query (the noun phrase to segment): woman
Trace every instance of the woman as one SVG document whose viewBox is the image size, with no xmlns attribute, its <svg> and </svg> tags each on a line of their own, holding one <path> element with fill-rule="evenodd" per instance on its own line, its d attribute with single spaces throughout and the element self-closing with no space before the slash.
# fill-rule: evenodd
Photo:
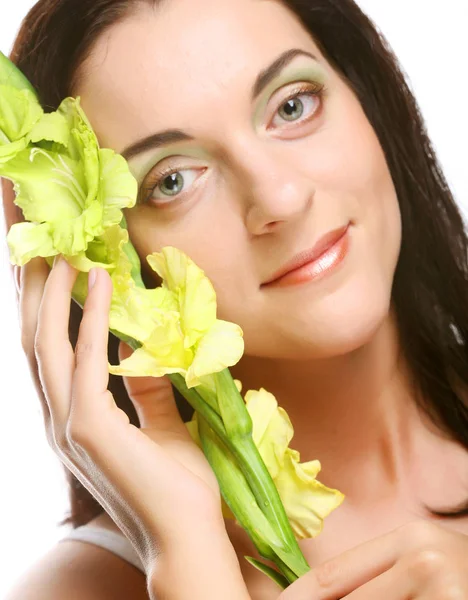
<svg viewBox="0 0 468 600">
<path fill-rule="evenodd" d="M 245 333 L 246 354 L 230 372 L 248 389 L 268 388 L 288 412 L 295 427 L 294 445 L 303 460 L 321 459 L 321 482 L 345 493 L 347 501 L 327 519 L 322 535 L 300 543 L 312 570 L 280 595 L 288 600 L 386 597 L 394 600 L 468 597 L 467 410 L 468 359 L 465 344 L 468 328 L 467 240 L 460 214 L 439 167 L 414 100 L 390 50 L 352 0 L 271 1 L 185 0 L 128 2 L 119 0 L 43 0 L 29 13 L 11 55 L 39 92 L 44 106 L 55 108 L 66 95 L 78 95 L 102 145 L 125 155 L 140 185 L 139 203 L 126 214 L 131 238 L 141 257 L 170 244 L 183 250 L 203 269 L 217 289 L 218 317 L 239 323 Z M 166 379 L 125 381 L 138 421 L 118 389 L 114 399 L 143 431 L 130 427 L 129 420 L 105 391 L 107 383 L 106 337 L 110 284 L 105 271 L 96 271 L 78 338 L 76 362 L 66 340 L 70 291 L 76 273 L 60 260 L 51 271 L 37 259 L 21 270 L 21 298 L 25 350 L 38 369 L 49 441 L 72 473 L 73 525 L 100 526 L 129 537 L 143 574 L 101 548 L 68 539 L 44 561 L 9 599 L 22 598 L 33 588 L 35 598 L 67 597 L 71 589 L 79 597 L 241 598 L 266 599 L 279 597 L 277 587 L 250 567 L 242 557 L 255 552 L 245 533 L 221 518 L 218 489 L 206 461 L 187 435 Z M 67 579 L 59 566 L 47 580 L 44 573 L 63 552 L 77 567 Z M 293 260 L 322 253 L 322 260 L 292 274 Z M 11 193 L 6 195 L 6 211 L 14 222 Z M 115 585 L 103 591 L 103 579 Z M 100 576 L 92 568 L 101 560 Z M 157 284 L 147 270 L 147 283 Z"/>
</svg>

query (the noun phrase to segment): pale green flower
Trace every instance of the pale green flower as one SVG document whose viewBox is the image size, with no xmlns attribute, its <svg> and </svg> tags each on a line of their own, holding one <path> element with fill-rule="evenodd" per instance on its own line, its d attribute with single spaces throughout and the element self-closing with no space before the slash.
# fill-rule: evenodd
<svg viewBox="0 0 468 600">
<path fill-rule="evenodd" d="M 27 147 L 32 142 L 38 142 L 44 140 L 66 144 L 68 140 L 68 132 L 65 119 L 56 113 L 45 114 L 40 104 L 35 91 L 23 73 L 0 51 L 0 175 L 4 175 L 4 165 Z"/>
<path fill-rule="evenodd" d="M 141 343 L 150 343 L 151 336 L 162 334 L 166 321 L 176 321 L 178 316 L 172 299 L 163 288 L 148 289 L 138 286 L 132 277 L 132 264 L 125 254 L 121 253 L 116 267 L 111 276 L 113 284 L 113 294 L 110 312 L 110 328 L 136 340 Z M 112 367 L 112 369 L 119 369 L 119 367 Z"/>
<path fill-rule="evenodd" d="M 190 258 L 176 248 L 166 247 L 159 253 L 155 253 L 147 257 L 149 264 L 163 278 L 163 285 L 155 290 L 141 290 L 137 301 L 120 302 L 115 311 L 115 317 L 111 317 L 112 326 L 127 335 L 131 335 L 143 345 L 118 366 L 111 367 L 111 373 L 132 376 L 148 375 L 157 377 L 172 373 L 181 373 L 185 378 L 188 388 L 203 384 L 207 381 L 206 377 L 238 362 L 244 351 L 242 330 L 239 326 L 216 318 L 216 294 L 209 280 Z M 152 304 L 151 328 L 145 316 L 144 326 L 140 323 L 141 315 Z M 127 275 L 128 286 L 133 287 Z"/>
<path fill-rule="evenodd" d="M 62 253 L 71 264 L 80 270 L 88 270 L 93 266 L 97 266 L 87 254 L 88 245 L 96 238 L 102 236 L 107 229 L 121 222 L 123 208 L 133 206 L 136 200 L 137 184 L 124 158 L 108 149 L 100 149 L 96 137 L 79 105 L 79 99 L 67 98 L 61 104 L 56 114 L 57 119 L 64 119 L 69 133 L 67 144 L 43 142 L 33 147 L 27 147 L 4 165 L 0 173 L 14 182 L 16 197 L 15 203 L 21 208 L 28 223 L 19 223 L 12 227 L 7 238 L 13 263 L 22 265 L 35 256 L 51 257 Z M 47 122 L 40 125 L 42 129 L 47 128 Z"/>
<path fill-rule="evenodd" d="M 324 518 L 343 502 L 345 496 L 337 490 L 329 488 L 317 481 L 316 477 L 322 468 L 318 459 L 300 464 L 300 453 L 288 447 L 295 431 L 285 410 L 279 407 L 275 397 L 261 387 L 259 391 L 249 390 L 245 395 L 246 406 L 252 420 L 253 429 L 252 434 L 253 440 L 275 484 L 294 533 L 298 539 L 316 537 L 322 531 Z M 198 431 L 197 414 L 195 412 L 192 421 L 186 424 L 193 440 L 201 447 Z M 222 510 L 225 518 L 234 518 L 229 508 L 223 501 Z M 236 385 L 241 392 L 241 383 L 235 379 Z"/>
<path fill-rule="evenodd" d="M 113 273 L 120 269 L 125 256 L 123 249 L 128 242 L 128 231 L 117 225 L 110 227 L 100 236 L 94 239 L 89 243 L 85 255 L 68 258 L 68 261 L 81 272 L 79 273 L 72 292 L 73 297 L 78 301 L 80 305 L 83 305 L 87 295 L 88 285 L 88 271 L 94 267 L 101 267 L 106 269 L 113 278 Z M 112 300 L 114 300 L 115 292 L 114 292 Z"/>
</svg>

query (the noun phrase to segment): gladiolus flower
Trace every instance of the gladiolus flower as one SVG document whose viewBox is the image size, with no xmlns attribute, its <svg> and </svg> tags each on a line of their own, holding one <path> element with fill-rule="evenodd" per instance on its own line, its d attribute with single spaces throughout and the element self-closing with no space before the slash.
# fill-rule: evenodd
<svg viewBox="0 0 468 600">
<path fill-rule="evenodd" d="M 161 376 L 172 373 L 181 373 L 185 378 L 187 387 L 191 388 L 204 383 L 204 378 L 237 363 L 243 353 L 244 348 L 242 331 L 239 326 L 216 318 L 216 295 L 213 286 L 202 270 L 184 253 L 174 247 L 164 247 L 160 253 L 155 253 L 147 257 L 149 264 L 163 280 L 163 285 L 155 290 L 140 290 L 140 295 L 119 306 L 119 323 L 111 317 L 111 327 L 121 331 L 129 332 L 143 345 L 118 366 L 111 366 L 111 373 L 129 376 Z M 152 327 L 145 320 L 145 327 L 135 328 L 143 310 L 150 316 L 152 306 Z"/>
<path fill-rule="evenodd" d="M 276 486 L 287 515 L 297 539 L 316 537 L 322 531 L 324 518 L 343 502 L 345 496 L 336 489 L 330 489 L 315 479 L 322 468 L 318 460 L 301 463 L 299 452 L 288 447 L 294 433 L 291 422 L 285 410 L 279 406 L 274 396 L 263 388 L 259 390 L 249 390 L 244 397 L 253 425 L 252 438 Z M 193 440 L 201 447 L 201 442 L 198 434 L 197 413 L 186 425 Z M 222 505 L 223 515 L 227 518 L 233 518 L 232 513 L 223 500 Z M 235 379 L 236 385 L 241 392 L 241 383 Z"/>
<path fill-rule="evenodd" d="M 0 175 L 13 180 L 16 194 L 15 203 L 21 208 L 27 222 L 13 225 L 7 237 L 12 262 L 21 266 L 36 256 L 49 257 L 62 253 L 74 267 L 81 271 L 87 271 L 94 266 L 103 266 L 92 261 L 86 253 L 89 243 L 103 235 L 108 228 L 118 224 L 122 219 L 122 209 L 136 204 L 137 184 L 124 158 L 109 149 L 100 149 L 96 137 L 79 104 L 79 99 L 67 98 L 61 104 L 57 112 L 47 115 L 48 119 L 37 124 L 43 138 L 47 135 L 47 129 L 61 129 L 61 142 L 41 142 L 28 146 L 0 167 Z"/>
</svg>

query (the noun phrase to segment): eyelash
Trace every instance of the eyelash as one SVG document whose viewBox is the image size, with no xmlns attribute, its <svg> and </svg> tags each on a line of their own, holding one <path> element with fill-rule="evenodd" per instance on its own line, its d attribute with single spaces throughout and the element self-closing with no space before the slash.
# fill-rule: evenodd
<svg viewBox="0 0 468 600">
<path fill-rule="evenodd" d="M 179 167 L 168 167 L 164 168 L 153 175 L 149 175 L 148 180 L 145 184 L 141 186 L 139 194 L 138 202 L 144 204 L 149 202 L 154 191 L 164 180 L 167 177 L 177 172 L 191 169 L 186 169 Z M 309 83 L 297 86 L 281 103 L 275 112 L 275 115 L 281 107 L 291 100 L 304 94 L 308 94 L 322 101 L 327 92 L 325 84 Z M 311 117 L 303 119 L 299 119 L 298 122 L 306 122 L 312 119 L 320 109 L 320 107 L 313 113 Z M 174 197 L 176 200 L 167 202 L 167 204 L 173 204 L 177 203 L 178 198 L 184 195 L 184 191 Z"/>
</svg>

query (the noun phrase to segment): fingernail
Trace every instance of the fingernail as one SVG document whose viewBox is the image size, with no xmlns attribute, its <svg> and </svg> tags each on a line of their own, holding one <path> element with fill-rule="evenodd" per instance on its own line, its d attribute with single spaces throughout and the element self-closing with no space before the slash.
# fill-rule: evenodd
<svg viewBox="0 0 468 600">
<path fill-rule="evenodd" d="M 88 278 L 88 292 L 90 292 L 94 285 L 95 285 L 97 277 L 97 270 L 98 269 L 94 268 L 89 271 Z"/>
</svg>

